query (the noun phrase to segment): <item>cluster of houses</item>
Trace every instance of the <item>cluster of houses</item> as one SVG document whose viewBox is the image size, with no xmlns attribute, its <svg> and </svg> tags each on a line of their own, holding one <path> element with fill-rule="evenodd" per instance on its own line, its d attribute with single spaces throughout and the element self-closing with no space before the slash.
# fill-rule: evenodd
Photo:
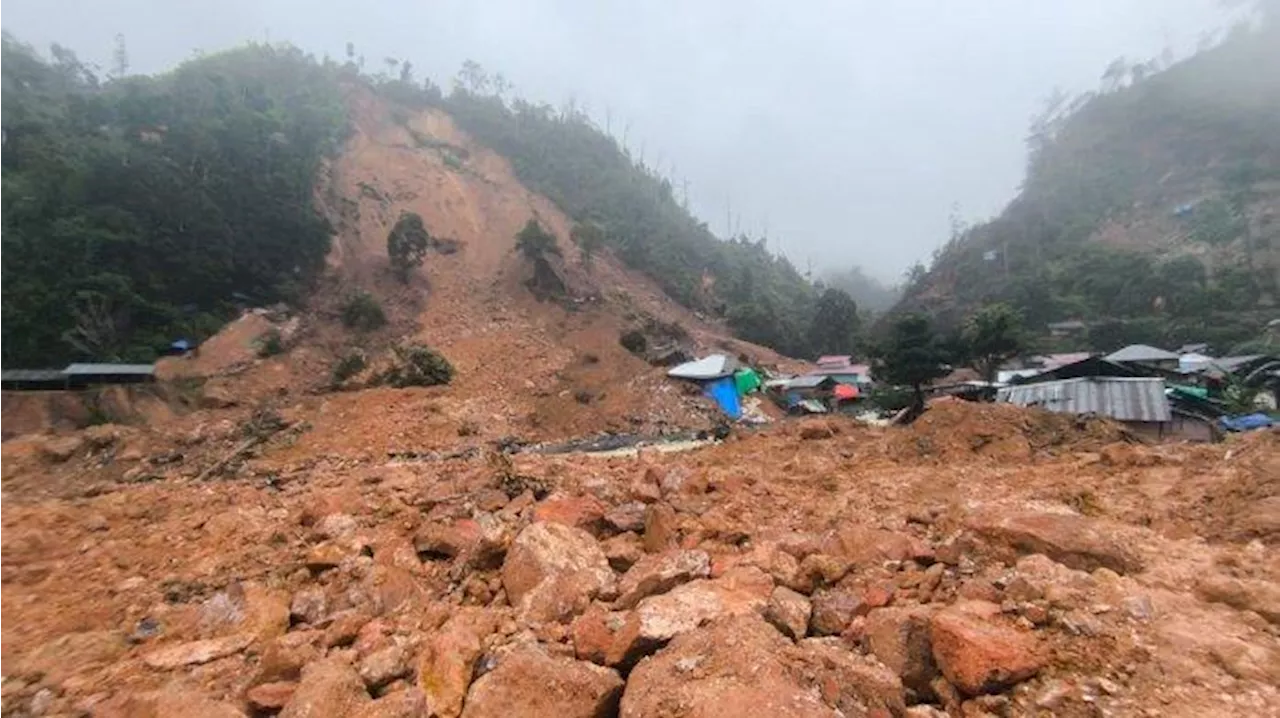
<svg viewBox="0 0 1280 718">
<path fill-rule="evenodd" d="M 1272 425 L 1280 386 L 1280 357 L 1265 355 L 1213 357 L 1203 345 L 1187 345 L 1174 352 L 1146 345 L 1131 345 L 1110 354 L 1080 353 L 1038 355 L 1016 360 L 1000 370 L 995 382 L 982 381 L 971 370 L 958 370 L 929 388 L 932 397 L 951 396 L 974 401 L 995 401 L 1065 413 L 1101 415 L 1123 423 L 1133 431 L 1151 437 L 1209 441 L 1223 432 Z M 733 418 L 740 418 L 745 395 L 758 391 L 788 413 L 867 412 L 868 396 L 875 383 L 870 366 L 847 356 L 824 356 L 804 372 L 793 376 L 774 376 L 748 368 L 731 357 L 718 354 L 671 368 L 669 376 L 701 383 L 705 392 Z M 1245 407 L 1241 406 L 1241 395 L 1230 395 L 1247 386 Z"/>
</svg>

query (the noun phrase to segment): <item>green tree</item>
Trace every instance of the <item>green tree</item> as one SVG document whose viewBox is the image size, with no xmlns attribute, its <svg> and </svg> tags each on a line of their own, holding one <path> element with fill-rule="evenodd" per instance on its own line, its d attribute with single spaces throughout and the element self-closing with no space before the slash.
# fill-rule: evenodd
<svg viewBox="0 0 1280 718">
<path fill-rule="evenodd" d="M 548 253 L 557 255 L 561 253 L 555 236 L 543 228 L 536 219 L 530 219 L 516 236 L 516 248 L 527 260 L 534 261 L 544 258 Z"/>
<path fill-rule="evenodd" d="M 853 354 L 857 345 L 860 328 L 860 322 L 857 305 L 847 293 L 840 289 L 828 288 L 818 298 L 814 315 L 808 330 L 808 341 L 812 353 L 817 355 L 832 354 Z"/>
<path fill-rule="evenodd" d="M 1000 365 L 1024 352 L 1027 346 L 1020 313 L 1006 303 L 994 303 L 982 307 L 966 320 L 962 332 L 963 348 L 971 366 L 988 382 L 994 382 Z"/>
<path fill-rule="evenodd" d="M 896 385 L 911 386 L 914 398 L 913 414 L 917 414 L 924 409 L 924 385 L 947 374 L 949 370 L 950 353 L 927 317 L 919 314 L 907 314 L 894 321 L 885 337 L 872 348 L 873 363 L 872 372 L 877 381 Z"/>
<path fill-rule="evenodd" d="M 418 214 L 410 212 L 402 212 L 387 238 L 387 249 L 391 266 L 402 282 L 407 282 L 411 271 L 421 265 L 429 247 L 431 238 L 424 226 L 422 219 Z"/>
<path fill-rule="evenodd" d="M 605 244 L 605 229 L 597 222 L 588 220 L 576 224 L 571 231 L 570 238 L 581 250 L 584 263 L 590 264 L 596 252 Z"/>
</svg>

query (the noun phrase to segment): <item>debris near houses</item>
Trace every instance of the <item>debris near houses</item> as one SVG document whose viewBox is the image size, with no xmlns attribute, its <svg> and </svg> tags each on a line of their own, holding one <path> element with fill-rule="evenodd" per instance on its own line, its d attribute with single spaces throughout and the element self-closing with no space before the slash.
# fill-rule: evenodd
<svg viewBox="0 0 1280 718">
<path fill-rule="evenodd" d="M 1257 432 L 1229 439 L 1226 446 L 1146 445 L 1110 419 L 945 399 L 908 427 L 873 428 L 836 416 L 783 422 L 680 452 L 641 449 L 583 462 L 577 452 L 609 448 L 598 442 L 522 451 L 455 451 L 422 462 L 356 454 L 300 455 L 282 440 L 299 416 L 268 411 L 184 445 L 189 456 L 167 464 L 179 437 L 139 430 L 85 431 L 59 461 L 22 457 L 22 441 L 5 442 L 5 703 L 16 711 L 116 715 L 180 704 L 219 714 L 486 715 L 665 715 L 666 695 L 694 713 L 769 707 L 775 715 L 1078 714 L 1145 715 L 1168 712 L 1170 696 L 1198 715 L 1265 714 L 1280 698 L 1280 641 L 1268 627 L 1279 573 L 1265 552 L 1280 539 L 1276 499 L 1280 434 Z M 196 474 L 227 454 L 235 455 L 212 495 Z M 138 484 L 111 478 L 133 463 L 153 466 L 160 476 Z M 1170 492 L 1170 471 L 1186 477 Z"/>
</svg>

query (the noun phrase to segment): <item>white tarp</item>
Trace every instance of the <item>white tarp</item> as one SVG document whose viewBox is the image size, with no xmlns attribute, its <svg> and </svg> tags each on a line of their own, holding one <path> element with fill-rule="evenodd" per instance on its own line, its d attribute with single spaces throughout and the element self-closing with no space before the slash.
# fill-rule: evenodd
<svg viewBox="0 0 1280 718">
<path fill-rule="evenodd" d="M 738 363 L 734 358 L 721 354 L 713 354 L 701 359 L 676 366 L 668 371 L 668 376 L 678 378 L 694 380 L 707 380 L 730 375 L 738 368 Z"/>
</svg>

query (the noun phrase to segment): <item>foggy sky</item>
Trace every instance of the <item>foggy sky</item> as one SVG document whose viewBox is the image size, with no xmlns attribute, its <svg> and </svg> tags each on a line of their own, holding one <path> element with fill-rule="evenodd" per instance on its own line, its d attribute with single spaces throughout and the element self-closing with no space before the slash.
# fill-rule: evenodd
<svg viewBox="0 0 1280 718">
<path fill-rule="evenodd" d="M 348 40 L 376 71 L 387 56 L 408 60 L 444 87 L 467 57 L 514 81 L 518 95 L 558 105 L 573 96 L 604 126 L 607 111 L 616 137 L 626 128 L 629 145 L 680 185 L 687 179 L 693 210 L 723 237 L 729 209 L 741 231 L 767 235 L 803 270 L 810 261 L 816 272 L 854 262 L 891 281 L 946 240 L 953 206 L 966 221 L 993 215 L 1012 197 L 1022 177 L 1027 122 L 1056 86 L 1072 92 L 1094 89 L 1105 66 L 1118 56 L 1149 60 L 1167 47 L 1184 56 L 1203 33 L 1224 23 L 1219 0 L 831 0 L 802 3 L 755 0 L 707 0 L 679 3 L 576 0 L 469 0 L 340 2 L 289 0 L 225 0 L 205 3 L 164 0 L 7 0 L 0 25 L 43 51 L 55 41 L 108 68 L 116 33 L 125 35 L 133 72 L 161 71 L 192 55 L 193 50 L 217 51 L 246 40 L 289 41 L 309 51 L 342 59 Z"/>
</svg>

